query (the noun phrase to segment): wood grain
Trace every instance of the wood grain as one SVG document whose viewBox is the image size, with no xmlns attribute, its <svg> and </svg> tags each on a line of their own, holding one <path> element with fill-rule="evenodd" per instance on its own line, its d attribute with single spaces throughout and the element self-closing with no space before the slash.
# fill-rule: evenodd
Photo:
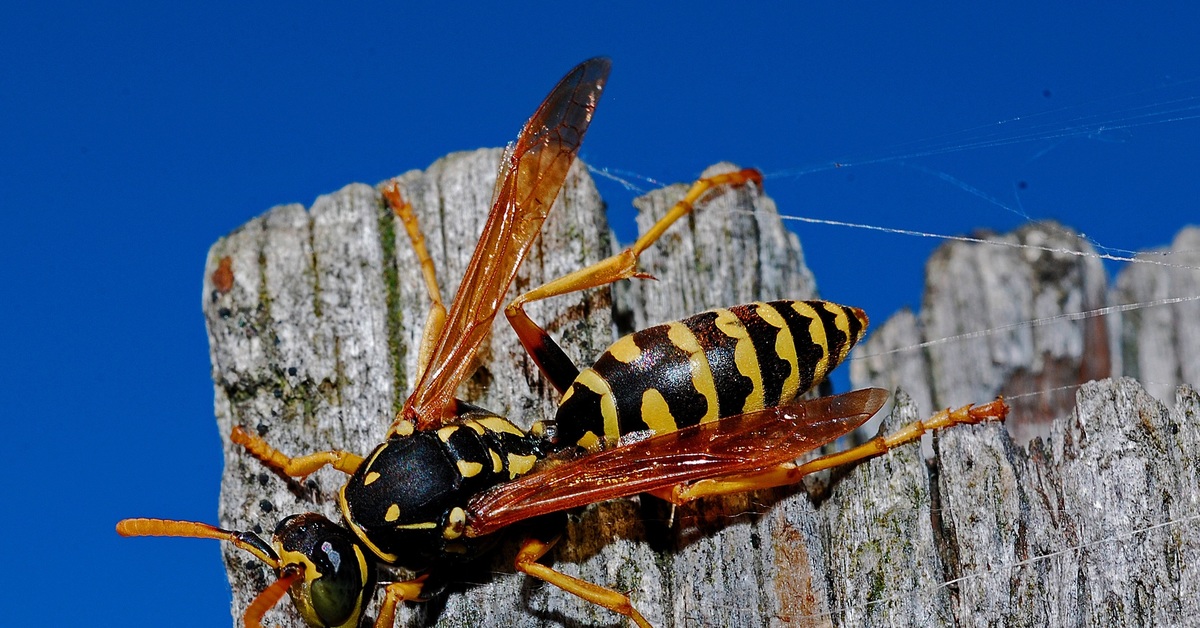
<svg viewBox="0 0 1200 628">
<path fill-rule="evenodd" d="M 1196 524 L 1174 523 L 1197 515 L 1200 399 L 1185 387 L 1168 410 L 1130 380 L 1108 380 L 1080 388 L 1077 408 L 1050 424 L 1048 440 L 1026 453 L 999 425 L 956 429 L 937 439 L 930 464 L 914 446 L 798 488 L 700 502 L 679 510 L 668 528 L 669 509 L 647 498 L 595 505 L 572 517 L 567 534 L 550 559 L 563 572 L 630 593 L 635 605 L 655 626 L 1030 625 L 1178 625 L 1198 615 Z M 210 337 L 217 423 L 225 436 L 234 424 L 248 425 L 289 455 L 337 447 L 363 453 L 377 444 L 411 385 L 427 303 L 407 236 L 384 207 L 376 188 L 357 184 L 316 200 L 312 207 L 278 206 L 220 240 L 211 249 L 205 274 L 204 311 Z M 768 298 L 811 298 L 817 291 L 796 236 L 784 229 L 770 198 L 751 188 L 716 191 L 643 257 L 642 268 L 658 278 L 535 304 L 529 308 L 579 364 L 587 364 L 620 332 L 678 318 L 712 307 Z M 462 573 L 462 581 L 432 601 L 403 608 L 399 626 L 621 626 L 619 616 L 512 572 L 512 545 Z M 426 170 L 401 176 L 402 190 L 417 210 L 445 295 L 453 295 L 489 206 L 499 150 L 451 154 Z M 285 515 L 316 509 L 339 521 L 332 497 L 345 478 L 333 471 L 318 472 L 303 485 L 283 481 L 226 441 L 220 525 L 269 533 Z M 546 230 L 517 279 L 517 291 L 604 257 L 614 250 L 602 203 L 582 165 L 576 164 Z M 525 425 L 554 411 L 555 397 L 501 320 L 461 396 Z M 274 575 L 251 557 L 227 547 L 234 621 Z M 653 192 L 637 202 L 642 230 L 683 194 L 683 184 Z M 922 417 L 936 393 L 898 396 L 887 426 Z M 287 602 L 268 614 L 267 625 L 303 626 Z M 906 372 L 928 373 L 930 367 L 910 360 Z M 226 257 L 231 279 L 218 270 Z"/>
</svg>

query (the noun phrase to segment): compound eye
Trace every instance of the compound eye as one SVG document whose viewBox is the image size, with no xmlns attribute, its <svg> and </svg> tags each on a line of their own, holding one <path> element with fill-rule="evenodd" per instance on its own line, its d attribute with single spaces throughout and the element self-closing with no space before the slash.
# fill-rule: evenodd
<svg viewBox="0 0 1200 628">
<path fill-rule="evenodd" d="M 311 556 L 321 575 L 310 583 L 310 593 L 313 610 L 328 626 L 341 626 L 361 611 L 360 602 L 369 581 L 363 572 L 357 546 L 342 539 L 327 538 L 314 547 Z"/>
<path fill-rule="evenodd" d="M 319 627 L 356 627 L 367 597 L 374 589 L 374 564 L 356 542 L 351 532 L 314 512 L 287 519 L 276 531 L 275 539 L 282 563 L 303 567 L 304 578 L 292 585 L 290 592 L 297 609 L 309 625 Z"/>
</svg>

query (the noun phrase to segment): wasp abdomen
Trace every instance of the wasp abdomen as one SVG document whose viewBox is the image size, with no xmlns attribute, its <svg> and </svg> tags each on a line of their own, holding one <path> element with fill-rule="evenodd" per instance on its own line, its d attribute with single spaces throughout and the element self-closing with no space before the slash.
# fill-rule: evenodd
<svg viewBox="0 0 1200 628">
<path fill-rule="evenodd" d="M 575 380 L 564 395 L 556 416 L 557 442 L 593 449 L 612 445 L 624 434 L 648 430 L 659 433 L 777 405 L 808 391 L 840 363 L 865 332 L 868 317 L 859 309 L 822 301 L 795 301 L 785 300 L 714 309 L 683 320 L 652 327 L 621 338 Z"/>
</svg>

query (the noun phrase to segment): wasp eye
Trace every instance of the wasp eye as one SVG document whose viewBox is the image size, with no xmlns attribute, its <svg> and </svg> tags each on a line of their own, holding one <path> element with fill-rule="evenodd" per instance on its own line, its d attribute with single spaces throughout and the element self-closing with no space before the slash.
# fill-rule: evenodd
<svg viewBox="0 0 1200 628">
<path fill-rule="evenodd" d="M 321 575 L 310 583 L 311 602 L 314 610 L 329 625 L 340 625 L 357 613 L 366 582 L 360 563 L 356 556 L 356 545 L 341 538 L 322 541 L 312 557 Z"/>
</svg>

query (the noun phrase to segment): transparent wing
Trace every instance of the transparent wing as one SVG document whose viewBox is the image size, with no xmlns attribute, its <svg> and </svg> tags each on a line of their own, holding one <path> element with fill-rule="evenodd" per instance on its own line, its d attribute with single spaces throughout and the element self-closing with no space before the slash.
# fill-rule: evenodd
<svg viewBox="0 0 1200 628">
<path fill-rule="evenodd" d="M 888 393 L 882 389 L 872 388 L 814 400 L 802 400 L 676 431 L 589 455 L 498 486 L 473 498 L 468 507 L 468 535 L 482 536 L 531 517 L 690 482 L 765 469 L 792 460 L 851 431 L 872 416 L 887 401 Z"/>
<path fill-rule="evenodd" d="M 501 163 L 493 199 L 493 207 L 440 334 L 433 347 L 424 375 L 405 403 L 402 416 L 414 421 L 420 430 L 438 427 L 454 414 L 456 389 L 469 373 L 472 359 L 498 312 L 518 268 L 542 226 L 576 156 L 609 72 L 610 60 L 597 57 L 578 65 L 559 82 L 521 131 L 515 143 L 509 146 Z"/>
</svg>

